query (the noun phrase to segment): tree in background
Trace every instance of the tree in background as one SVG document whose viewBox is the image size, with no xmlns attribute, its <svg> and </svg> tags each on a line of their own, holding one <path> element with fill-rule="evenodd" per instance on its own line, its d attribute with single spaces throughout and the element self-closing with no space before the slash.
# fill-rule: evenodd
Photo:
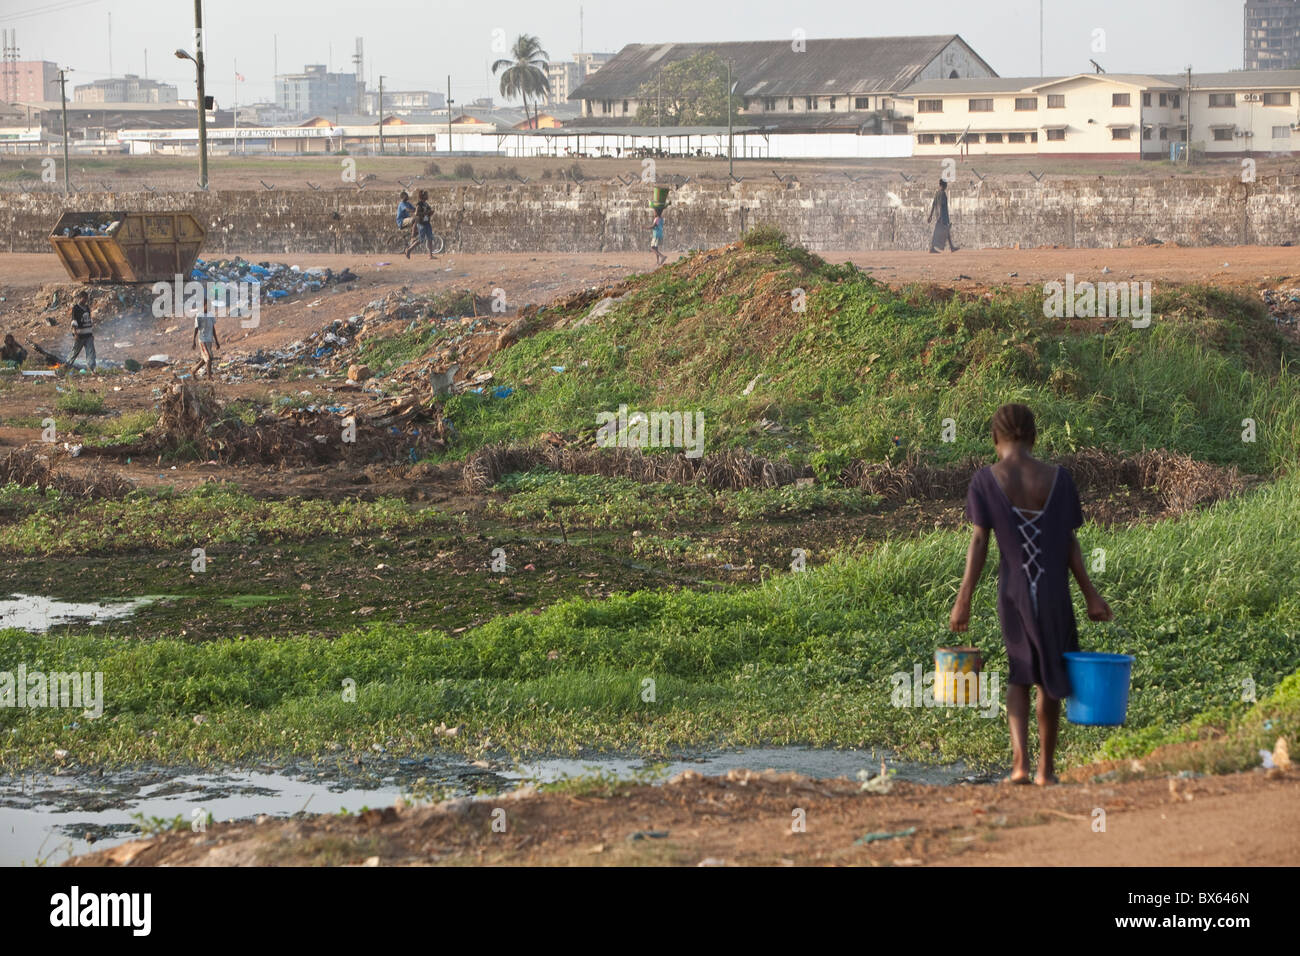
<svg viewBox="0 0 1300 956">
<path fill-rule="evenodd" d="M 642 85 L 637 94 L 639 104 L 636 119 L 642 125 L 693 126 L 726 124 L 728 107 L 727 64 L 717 53 L 702 52 L 664 67 L 657 78 Z M 734 96 L 730 106 L 734 117 L 736 113 Z M 658 113 L 662 104 L 662 118 Z"/>
<path fill-rule="evenodd" d="M 541 47 L 539 37 L 524 34 L 520 34 L 512 47 L 510 59 L 500 59 L 492 64 L 493 75 L 502 70 L 499 90 L 507 99 L 522 98 L 527 120 L 529 99 L 533 98 L 534 106 L 532 128 L 537 128 L 538 118 L 536 103 L 550 92 L 549 80 L 546 74 L 549 56 Z"/>
</svg>

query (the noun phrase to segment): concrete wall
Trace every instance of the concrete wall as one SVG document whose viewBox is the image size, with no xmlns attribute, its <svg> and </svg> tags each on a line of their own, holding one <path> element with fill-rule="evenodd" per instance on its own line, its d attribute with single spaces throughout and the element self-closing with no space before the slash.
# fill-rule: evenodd
<svg viewBox="0 0 1300 956">
<path fill-rule="evenodd" d="M 968 247 L 1059 245 L 1104 248 L 1147 237 L 1189 245 L 1276 244 L 1300 240 L 1298 177 L 1269 178 L 1247 185 L 1231 179 L 1131 178 L 1099 177 L 1041 185 L 1027 179 L 977 181 L 963 166 L 949 190 L 956 243 Z M 49 230 L 64 210 L 190 209 L 209 230 L 202 255 L 280 256 L 313 253 L 399 254 L 402 241 L 394 222 L 395 193 L 348 190 L 193 193 L 80 194 L 67 199 L 52 193 L 0 193 L 0 251 L 47 252 Z M 666 247 L 671 250 L 722 245 L 754 225 L 773 223 L 814 250 L 926 248 L 931 228 L 925 221 L 936 182 L 898 179 L 883 183 L 783 185 L 772 180 L 690 183 L 674 191 L 666 217 Z M 450 251 L 634 251 L 648 246 L 649 188 L 639 183 L 626 187 L 611 182 L 502 184 L 494 181 L 481 187 L 459 186 L 435 191 L 435 229 L 446 237 Z"/>
</svg>

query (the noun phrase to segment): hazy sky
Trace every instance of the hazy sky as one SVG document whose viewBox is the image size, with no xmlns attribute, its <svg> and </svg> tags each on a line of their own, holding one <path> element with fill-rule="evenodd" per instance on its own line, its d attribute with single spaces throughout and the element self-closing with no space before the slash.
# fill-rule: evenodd
<svg viewBox="0 0 1300 956">
<path fill-rule="evenodd" d="M 1003 77 L 1039 74 L 1039 0 L 746 0 L 742 3 L 713 0 L 583 0 L 247 0 L 204 0 L 209 91 L 223 107 L 231 102 L 235 68 L 246 77 L 237 97 L 241 104 L 273 98 L 273 72 L 299 72 L 306 63 L 325 63 L 350 72 L 356 37 L 364 37 L 367 81 L 383 72 L 387 89 L 444 89 L 451 73 L 453 97 L 461 104 L 496 91 L 487 66 L 500 55 L 492 47 L 495 29 L 509 41 L 522 32 L 538 34 L 552 59 L 566 59 L 579 49 L 579 7 L 584 11 L 583 45 L 587 51 L 615 51 L 629 42 L 784 39 L 800 28 L 809 38 L 958 33 Z M 1087 71 L 1092 57 L 1110 72 L 1178 72 L 1191 64 L 1198 73 L 1241 68 L 1243 0 L 1045 0 L 1045 72 L 1050 75 Z M 181 97 L 194 96 L 194 68 L 172 54 L 177 47 L 192 48 L 193 0 L 0 0 L 0 27 L 16 29 L 20 59 L 48 59 L 73 68 L 73 84 L 111 75 L 126 73 L 144 73 L 147 49 L 148 76 L 177 84 Z M 1094 29 L 1104 29 L 1105 53 L 1093 53 Z"/>
</svg>

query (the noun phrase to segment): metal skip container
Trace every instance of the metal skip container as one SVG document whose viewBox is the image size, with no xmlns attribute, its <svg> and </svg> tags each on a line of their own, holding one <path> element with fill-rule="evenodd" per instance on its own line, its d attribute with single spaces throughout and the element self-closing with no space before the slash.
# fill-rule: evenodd
<svg viewBox="0 0 1300 956">
<path fill-rule="evenodd" d="M 92 211 L 63 213 L 49 236 L 52 247 L 72 279 L 85 282 L 141 283 L 172 280 L 177 274 L 188 277 L 198 256 L 206 232 L 193 214 L 185 211 L 161 212 Z"/>
</svg>

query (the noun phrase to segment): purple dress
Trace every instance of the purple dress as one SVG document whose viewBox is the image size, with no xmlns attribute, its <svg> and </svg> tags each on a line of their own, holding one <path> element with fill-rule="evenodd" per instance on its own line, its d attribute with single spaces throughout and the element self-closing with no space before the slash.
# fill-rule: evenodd
<svg viewBox="0 0 1300 956">
<path fill-rule="evenodd" d="M 1063 654 L 1080 649 L 1068 580 L 1068 566 L 1072 532 L 1083 524 L 1078 491 L 1068 470 L 1059 466 L 1046 502 L 1041 512 L 1015 508 L 987 465 L 974 473 L 968 489 L 966 516 L 976 526 L 994 530 L 1000 554 L 998 581 L 998 613 L 1009 663 L 1009 684 L 1041 684 L 1050 696 L 1058 699 L 1069 696 L 1070 688 Z"/>
</svg>

